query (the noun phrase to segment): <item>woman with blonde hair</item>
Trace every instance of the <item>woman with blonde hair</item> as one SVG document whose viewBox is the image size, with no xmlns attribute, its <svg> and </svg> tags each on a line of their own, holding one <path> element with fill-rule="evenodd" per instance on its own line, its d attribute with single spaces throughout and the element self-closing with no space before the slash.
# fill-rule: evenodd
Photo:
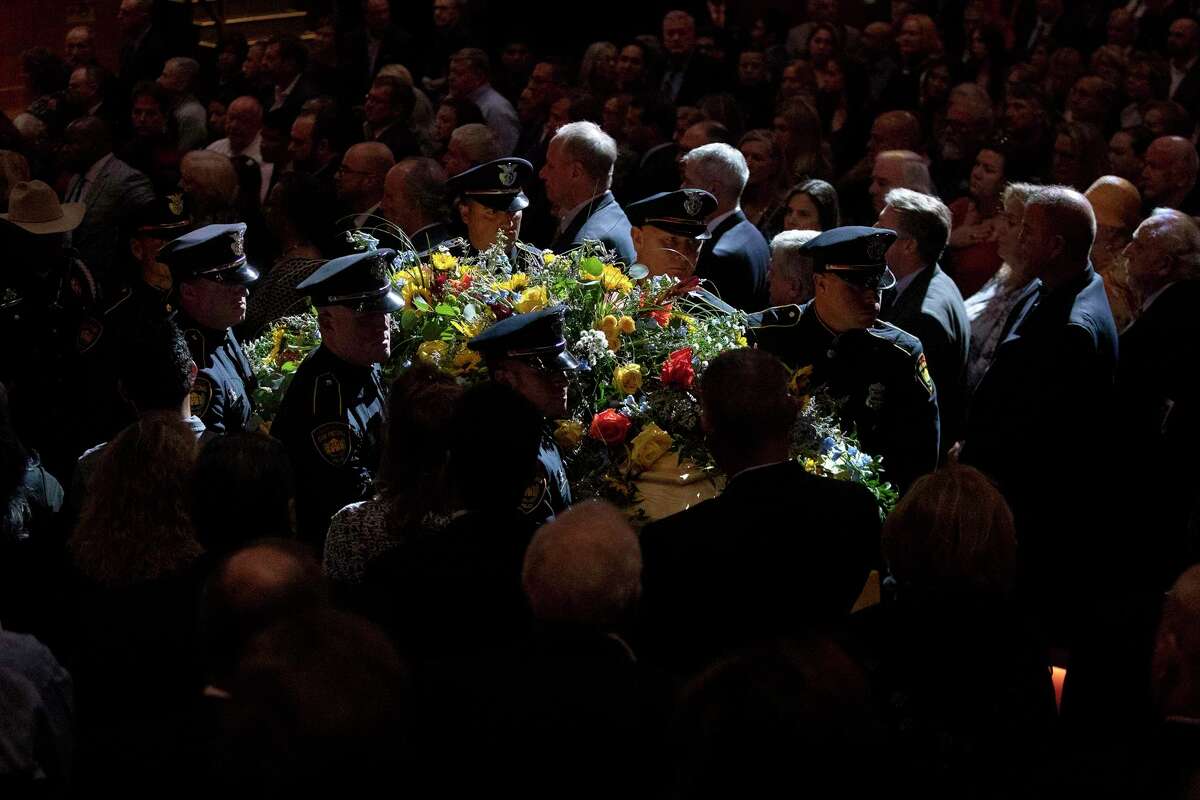
<svg viewBox="0 0 1200 800">
<path fill-rule="evenodd" d="M 587 48 L 582 58 L 577 82 L 581 88 L 598 98 L 604 99 L 617 89 L 617 67 L 618 49 L 612 42 L 600 41 L 592 44 Z"/>
<path fill-rule="evenodd" d="M 936 25 L 929 16 L 922 14 L 907 14 L 897 23 L 895 40 L 900 64 L 881 96 L 886 107 L 880 110 L 916 109 L 920 98 L 921 79 L 929 64 L 942 55 L 943 47 Z"/>
</svg>

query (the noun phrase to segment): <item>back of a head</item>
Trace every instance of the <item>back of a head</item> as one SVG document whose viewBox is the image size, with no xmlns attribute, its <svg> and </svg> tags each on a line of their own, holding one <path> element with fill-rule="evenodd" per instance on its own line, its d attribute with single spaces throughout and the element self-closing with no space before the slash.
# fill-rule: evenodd
<svg viewBox="0 0 1200 800">
<path fill-rule="evenodd" d="M 1113 175 L 1105 175 L 1097 179 L 1086 191 L 1084 195 L 1092 207 L 1099 226 L 1114 228 L 1129 232 L 1136 228 L 1141 216 L 1141 197 L 1139 191 L 1129 180 Z"/>
<path fill-rule="evenodd" d="M 753 450 L 788 437 L 797 412 L 797 407 L 788 390 L 790 376 L 786 367 L 778 358 L 762 350 L 742 348 L 724 352 L 711 361 L 702 378 L 701 395 L 706 437 L 726 448 Z"/>
<path fill-rule="evenodd" d="M 1165 276 L 1165 282 L 1200 280 L 1200 226 L 1193 217 L 1176 209 L 1164 208 L 1155 208 L 1142 225 L 1151 229 L 1158 245 L 1171 257 L 1171 267 Z"/>
<path fill-rule="evenodd" d="M 930 195 L 902 188 L 889 190 L 885 197 L 885 204 L 897 212 L 897 232 L 915 240 L 921 256 L 927 264 L 933 264 L 941 257 L 950 236 L 952 220 L 948 207 L 938 199 Z"/>
<path fill-rule="evenodd" d="M 76 568 L 92 579 L 108 585 L 125 585 L 162 577 L 192 564 L 203 550 L 194 537 L 188 511 L 189 480 L 196 455 L 196 435 L 176 411 L 149 413 L 119 433 L 103 450 L 83 504 L 79 522 L 68 544 Z"/>
<path fill-rule="evenodd" d="M 904 188 L 930 195 L 934 194 L 933 183 L 926 160 L 921 155 L 914 151 L 904 150 L 892 150 L 879 153 L 876 161 L 891 161 L 899 164 Z"/>
<path fill-rule="evenodd" d="M 419 210 L 425 219 L 435 221 L 446 218 L 448 214 L 445 197 L 447 176 L 442 165 L 432 158 L 420 157 L 412 157 L 401 160 L 395 167 L 403 169 L 405 177 L 405 192 L 413 206 Z"/>
<path fill-rule="evenodd" d="M 489 382 L 473 387 L 464 393 L 453 418 L 449 440 L 451 480 L 466 509 L 504 513 L 517 508 L 523 494 L 535 475 L 543 421 L 542 415 L 529 401 L 509 387 L 495 382 Z M 488 442 L 489 446 L 480 452 L 479 442 Z M 496 420 L 504 420 L 504 426 L 496 426 Z"/>
<path fill-rule="evenodd" d="M 1031 195 L 1026 205 L 1026 211 L 1036 206 L 1045 212 L 1045 229 L 1062 238 L 1064 246 L 1063 261 L 1068 264 L 1081 267 L 1087 264 L 1091 248 L 1095 240 L 1097 225 L 1095 215 L 1090 204 L 1082 194 L 1068 187 L 1060 186 L 1046 186 L 1040 188 Z"/>
<path fill-rule="evenodd" d="M 617 158 L 618 152 L 615 140 L 601 129 L 596 123 L 588 121 L 577 121 L 564 125 L 556 132 L 554 140 L 560 143 L 564 155 L 568 160 L 579 163 L 586 174 L 606 187 L 611 180 L 613 168 Z"/>
<path fill-rule="evenodd" d="M 889 111 L 879 116 L 875 124 L 881 128 L 880 132 L 886 136 L 886 140 L 878 143 L 884 149 L 916 150 L 922 146 L 921 127 L 919 118 L 910 111 Z"/>
<path fill-rule="evenodd" d="M 205 150 L 195 150 L 187 153 L 183 158 L 182 165 L 193 176 L 196 188 L 193 193 L 194 198 L 206 208 L 232 207 L 236 201 L 238 190 L 238 176 L 231 159 L 217 152 Z"/>
<path fill-rule="evenodd" d="M 745 188 L 749 175 L 749 169 L 745 158 L 740 151 L 730 145 L 722 143 L 714 143 L 700 146 L 692 150 L 682 157 L 681 164 L 702 184 L 694 188 L 703 188 L 716 196 L 720 205 L 728 205 L 737 201 Z"/>
<path fill-rule="evenodd" d="M 267 797 L 365 795 L 386 784 L 402 792 L 405 775 L 409 774 L 408 723 L 411 708 L 408 670 L 384 632 L 372 623 L 352 615 L 326 609 L 305 617 L 290 617 L 250 639 L 231 687 L 230 713 L 235 774 L 230 776 L 246 794 Z"/>
<path fill-rule="evenodd" d="M 963 591 L 1004 595 L 1012 589 L 1016 568 L 1016 540 L 1012 513 L 996 487 L 978 470 L 964 465 L 951 465 L 918 479 L 897 505 L 884 524 L 882 543 L 885 560 L 900 586 L 917 589 Z"/>
<path fill-rule="evenodd" d="M 294 474 L 285 448 L 278 440 L 258 433 L 232 433 L 210 440 L 202 449 L 196 463 L 192 481 L 192 518 L 197 538 L 208 551 L 218 554 L 230 552 L 250 541 L 268 537 L 288 537 L 293 534 L 292 505 L 295 498 Z"/>
<path fill-rule="evenodd" d="M 811 298 L 815 292 L 812 260 L 801 252 L 801 247 L 822 233 L 814 230 L 787 230 L 776 235 L 770 242 L 770 269 L 772 273 L 777 272 L 790 283 L 800 289 L 802 297 Z M 777 302 L 772 289 L 772 304 Z"/>
<path fill-rule="evenodd" d="M 303 239 L 310 240 L 317 237 L 328 221 L 329 210 L 335 201 L 334 196 L 326 184 L 310 173 L 297 171 L 283 173 L 276 185 L 284 187 L 277 196 L 276 208 L 290 224 L 297 235 Z"/>
<path fill-rule="evenodd" d="M 616 626 L 631 611 L 639 595 L 642 563 L 638 540 L 626 517 L 609 503 L 590 501 L 574 506 L 538 530 L 526 552 L 523 574 L 523 585 L 535 617 L 541 620 L 592 626 Z"/>
<path fill-rule="evenodd" d="M 385 446 L 378 482 L 384 495 L 410 501 L 409 492 L 421 486 L 423 476 L 440 476 L 447 456 L 447 445 L 455 412 L 463 394 L 463 390 L 454 379 L 442 371 L 424 364 L 416 364 L 397 377 L 390 390 L 388 400 L 388 423 L 385 433 Z"/>
<path fill-rule="evenodd" d="M 478 123 L 470 123 L 456 128 L 451 135 L 451 142 L 459 147 L 470 162 L 474 166 L 500 158 L 503 154 L 496 136 L 486 124 Z"/>
<path fill-rule="evenodd" d="M 139 320 L 124 332 L 119 350 L 117 375 L 121 392 L 139 414 L 152 411 L 178 412 L 191 390 L 194 364 L 190 351 L 177 325 L 172 320 L 147 317 Z"/>
<path fill-rule="evenodd" d="M 732 656 L 712 666 L 685 688 L 672 728 L 671 753 L 676 784 L 670 796 L 686 800 L 775 796 L 786 786 L 806 796 L 863 799 L 880 796 L 883 768 L 863 768 L 862 764 L 880 764 L 884 759 L 880 727 L 871 707 L 866 679 L 860 667 L 831 639 L 815 638 L 781 643 Z"/>
<path fill-rule="evenodd" d="M 309 548 L 295 541 L 267 539 L 247 546 L 228 556 L 207 580 L 202 605 L 202 630 L 210 677 L 220 686 L 231 678 L 244 648 L 252 637 L 287 619 L 309 617 L 328 605 L 326 585 L 320 564 Z"/>
</svg>

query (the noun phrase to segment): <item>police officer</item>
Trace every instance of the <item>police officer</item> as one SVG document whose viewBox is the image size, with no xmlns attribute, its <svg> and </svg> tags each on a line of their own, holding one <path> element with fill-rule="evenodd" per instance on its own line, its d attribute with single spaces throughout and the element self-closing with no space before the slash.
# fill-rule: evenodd
<svg viewBox="0 0 1200 800">
<path fill-rule="evenodd" d="M 572 502 L 570 486 L 561 455 L 554 439 L 551 422 L 567 416 L 568 390 L 568 372 L 587 369 L 568 352 L 563 332 L 565 307 L 556 306 L 534 312 L 512 316 L 493 325 L 469 342 L 469 346 L 483 356 L 492 380 L 509 385 L 540 410 L 548 422 L 543 432 L 539 455 L 540 470 L 525 494 L 520 511 L 539 524 L 567 508 Z"/>
<path fill-rule="evenodd" d="M 199 370 L 191 394 L 192 414 L 200 418 L 208 429 L 216 433 L 248 431 L 258 428 L 252 399 L 256 384 L 250 364 L 231 327 L 245 319 L 248 285 L 258 280 L 259 272 L 247 261 L 244 250 L 245 223 L 205 226 L 170 241 L 159 250 L 157 260 L 169 267 L 173 283 L 172 296 L 177 298 L 178 308 L 175 319 L 183 334 Z"/>
<path fill-rule="evenodd" d="M 515 266 L 522 254 L 540 260 L 540 251 L 519 241 L 523 211 L 530 204 L 523 187 L 534 177 L 531 163 L 521 158 L 505 157 L 484 163 L 451 177 L 447 183 L 447 189 L 465 229 L 468 242 L 475 250 L 482 252 L 496 244 L 498 235 L 502 234 L 508 245 L 507 254 L 510 264 Z"/>
<path fill-rule="evenodd" d="M 847 399 L 842 411 L 842 423 L 856 432 L 863 450 L 883 458 L 883 473 L 903 491 L 913 480 L 937 467 L 940 428 L 936 394 L 919 340 L 890 324 L 878 320 L 882 291 L 896 283 L 883 257 L 896 235 L 895 231 L 849 225 L 824 232 L 799 248 L 814 261 L 815 298 L 802 306 L 788 305 L 750 315 L 759 346 L 776 354 L 793 369 L 803 369 L 797 380 L 811 388 L 825 387 L 833 397 Z"/>
<path fill-rule="evenodd" d="M 298 527 L 302 539 L 322 547 L 330 517 L 347 504 L 369 498 L 382 449 L 386 398 L 379 365 L 390 356 L 390 313 L 404 306 L 401 297 L 393 290 L 389 275 L 397 252 L 388 248 L 343 256 L 329 261 L 295 288 L 310 297 L 317 308 L 322 343 L 301 364 L 283 398 L 270 432 L 286 445 L 296 474 Z"/>
<path fill-rule="evenodd" d="M 631 235 L 637 254 L 638 263 L 644 264 L 652 275 L 671 275 L 683 280 L 693 275 L 703 243 L 711 237 L 705 221 L 717 207 L 717 199 L 707 191 L 690 188 L 656 194 L 626 206 L 625 211 L 631 225 Z"/>
</svg>

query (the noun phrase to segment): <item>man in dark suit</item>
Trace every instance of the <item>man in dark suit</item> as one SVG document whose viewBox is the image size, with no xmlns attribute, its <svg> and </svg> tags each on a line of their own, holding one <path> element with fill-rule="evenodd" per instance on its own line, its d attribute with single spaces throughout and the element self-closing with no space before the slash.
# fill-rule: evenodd
<svg viewBox="0 0 1200 800">
<path fill-rule="evenodd" d="M 400 229 L 418 253 L 425 253 L 450 238 L 449 224 L 450 213 L 446 200 L 446 175 L 441 165 L 434 158 L 406 158 L 390 169 L 385 178 L 383 198 L 376 213 Z M 397 236 L 395 244 L 381 237 L 385 245 L 404 251 L 407 247 Z"/>
<path fill-rule="evenodd" d="M 1167 40 L 1167 48 L 1170 56 L 1171 88 L 1169 99 L 1190 110 L 1194 118 L 1200 105 L 1200 23 L 1190 18 L 1181 18 L 1174 21 L 1170 27 Z"/>
<path fill-rule="evenodd" d="M 707 220 L 711 238 L 697 262 L 696 275 L 714 285 L 717 294 L 730 305 L 747 312 L 759 311 L 769 305 L 767 275 L 770 257 L 768 243 L 755 225 L 749 221 L 740 208 L 740 199 L 750 173 L 744 156 L 732 146 L 720 142 L 697 147 L 682 158 L 683 188 L 705 189 L 717 198 L 718 206 Z"/>
<path fill-rule="evenodd" d="M 662 98 L 672 105 L 691 105 L 697 102 L 702 96 L 722 91 L 727 83 L 726 76 L 721 69 L 720 65 L 701 54 L 696 47 L 696 28 L 694 16 L 684 11 L 674 10 L 666 14 L 662 22 L 663 45 L 668 57 L 660 87 Z"/>
<path fill-rule="evenodd" d="M 674 107 L 662 101 L 655 95 L 645 95 L 632 99 L 627 114 L 625 135 L 628 143 L 639 155 L 637 166 L 627 182 L 627 186 L 621 199 L 626 203 L 638 201 L 657 193 L 672 191 L 679 187 L 679 175 L 677 162 L 679 149 L 673 139 L 676 125 L 676 113 Z"/>
<path fill-rule="evenodd" d="M 171 53 L 167 39 L 152 22 L 153 0 L 122 0 L 117 15 L 117 20 L 122 34 L 123 42 L 120 54 L 119 80 L 127 92 L 140 80 L 155 80 L 161 73 L 164 64 Z"/>
<path fill-rule="evenodd" d="M 294 120 L 300 113 L 305 102 L 316 95 L 316 89 L 304 74 L 308 57 L 304 45 L 297 37 L 284 35 L 271 39 L 267 45 L 263 60 L 263 71 L 270 77 L 274 87 L 271 96 L 263 103 L 268 111 L 283 110 Z"/>
<path fill-rule="evenodd" d="M 625 264 L 634 264 L 636 253 L 631 237 L 629 220 L 611 192 L 612 174 L 618 151 L 615 141 L 593 122 L 580 121 L 562 126 L 551 141 L 547 153 L 546 162 L 540 172 L 553 213 L 559 220 L 558 230 L 550 246 L 555 252 L 568 250 L 587 241 L 599 241 L 616 254 Z"/>
<path fill-rule="evenodd" d="M 1137 463 L 1172 463 L 1167 470 L 1137 470 L 1133 476 L 1137 484 L 1138 512 L 1162 523 L 1145 525 L 1145 530 L 1165 535 L 1167 551 L 1175 557 L 1157 577 L 1166 579 L 1190 562 L 1180 550 L 1189 515 L 1195 509 L 1195 485 L 1200 473 L 1191 459 L 1178 460 L 1177 454 L 1189 451 L 1200 438 L 1200 384 L 1195 367 L 1200 361 L 1200 342 L 1194 334 L 1194 316 L 1200 297 L 1200 229 L 1191 218 L 1177 210 L 1159 209 L 1136 230 L 1127 251 L 1130 281 L 1144 306 L 1134 323 L 1121 334 L 1117 378 L 1118 406 L 1128 427 L 1128 439 L 1144 454 Z"/>
<path fill-rule="evenodd" d="M 1107 528 L 1099 516 L 1105 509 L 1097 497 L 1093 471 L 1087 467 L 1111 458 L 1104 432 L 1110 428 L 1114 375 L 1117 359 L 1117 333 L 1102 281 L 1091 266 L 1089 255 L 1096 229 L 1094 213 L 1082 194 L 1054 185 L 1035 192 L 1026 205 L 1019 241 L 1022 260 L 1041 281 L 1039 289 L 1008 319 L 1009 330 L 971 400 L 960 459 L 980 469 L 997 482 L 1013 510 L 1022 549 L 1023 592 L 1037 606 L 1047 633 L 1060 642 L 1078 619 L 1081 604 L 1097 593 L 1088 589 L 1105 546 L 1094 534 Z"/>
<path fill-rule="evenodd" d="M 877 222 L 877 227 L 895 230 L 899 236 L 884 256 L 897 280 L 896 286 L 883 293 L 880 318 L 915 336 L 921 341 L 937 391 L 941 422 L 943 452 L 959 439 L 964 414 L 966 367 L 969 347 L 970 327 L 961 294 L 951 278 L 937 264 L 947 242 L 951 227 L 951 216 L 947 207 L 937 198 L 906 189 L 893 189 L 885 197 L 886 205 Z"/>
<path fill-rule="evenodd" d="M 77 120 L 67 127 L 61 154 L 66 167 L 75 173 L 68 183 L 65 201 L 85 203 L 87 209 L 82 222 L 71 234 L 71 242 L 87 265 L 103 285 L 112 286 L 123 278 L 114 273 L 119 245 L 119 237 L 133 218 L 154 201 L 155 195 L 149 179 L 113 154 L 109 128 L 100 118 L 88 116 Z"/>
<path fill-rule="evenodd" d="M 788 391 L 789 371 L 777 358 L 761 350 L 743 349 L 725 352 L 711 362 L 701 384 L 702 422 L 710 451 L 729 480 L 721 496 L 647 526 L 641 536 L 644 564 L 640 639 L 648 657 L 655 657 L 674 672 L 685 673 L 736 647 L 838 621 L 848 614 L 878 558 L 880 513 L 870 493 L 860 486 L 810 475 L 789 456 L 790 433 L 798 407 Z"/>
<path fill-rule="evenodd" d="M 364 122 L 364 141 L 377 141 L 387 146 L 395 160 L 421 155 L 421 149 L 416 137 L 410 128 L 411 115 L 415 102 L 415 96 L 413 90 L 397 78 L 390 76 L 379 76 L 368 92 L 363 108 Z"/>
<path fill-rule="evenodd" d="M 346 78 L 351 87 L 346 88 L 360 95 L 370 87 L 382 67 L 395 63 L 408 67 L 415 77 L 421 63 L 422 58 L 418 50 L 414 48 L 413 37 L 407 32 L 393 24 L 389 0 L 366 0 L 363 4 L 365 26 L 349 33 L 344 40 L 342 61 L 346 66 Z"/>
</svg>

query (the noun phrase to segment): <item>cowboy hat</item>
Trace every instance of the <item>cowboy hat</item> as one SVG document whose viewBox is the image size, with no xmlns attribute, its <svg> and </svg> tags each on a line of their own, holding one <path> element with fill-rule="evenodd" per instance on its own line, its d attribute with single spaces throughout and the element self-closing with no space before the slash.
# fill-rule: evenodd
<svg viewBox="0 0 1200 800">
<path fill-rule="evenodd" d="M 16 182 L 9 194 L 9 213 L 2 213 L 0 217 L 34 234 L 51 234 L 71 231 L 79 225 L 87 207 L 82 203 L 72 203 L 60 204 L 54 190 L 41 180 Z"/>
</svg>

